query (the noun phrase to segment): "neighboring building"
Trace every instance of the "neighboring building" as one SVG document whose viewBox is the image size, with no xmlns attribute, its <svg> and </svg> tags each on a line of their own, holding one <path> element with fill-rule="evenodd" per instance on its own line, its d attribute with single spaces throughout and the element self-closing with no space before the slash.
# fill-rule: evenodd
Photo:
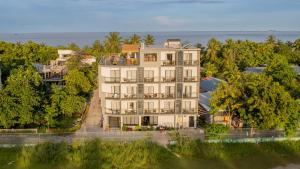
<svg viewBox="0 0 300 169">
<path fill-rule="evenodd" d="M 96 60 L 93 56 L 82 54 L 81 53 L 70 50 L 58 50 L 58 58 L 55 60 L 51 60 L 48 65 L 38 64 L 34 64 L 35 67 L 39 73 L 42 77 L 44 82 L 54 83 L 59 85 L 63 85 L 63 77 L 68 71 L 66 62 L 72 57 L 78 55 L 82 56 L 81 62 L 86 64 L 90 65 L 95 62 L 96 62 Z"/>
<path fill-rule="evenodd" d="M 206 122 L 209 123 L 215 123 L 228 124 L 229 120 L 229 118 L 223 110 L 221 110 L 217 113 L 213 114 L 210 114 L 211 109 L 209 101 L 211 97 L 211 94 L 215 91 L 217 87 L 221 82 L 226 82 L 222 80 L 217 78 L 211 77 L 207 78 L 205 78 L 201 79 L 200 84 L 200 89 L 199 104 L 199 108 L 200 116 L 204 117 Z"/>
<path fill-rule="evenodd" d="M 103 128 L 119 128 L 123 126 L 158 126 L 181 127 L 195 127 L 198 110 L 198 106 L 200 71 L 200 49 L 189 46 L 182 47 L 179 40 L 167 41 L 163 48 L 144 47 L 146 45 L 124 45 L 122 48 L 122 53 L 118 55 L 114 55 L 102 60 L 99 66 L 99 89 L 101 100 L 101 106 L 104 119 L 103 124 Z"/>
</svg>

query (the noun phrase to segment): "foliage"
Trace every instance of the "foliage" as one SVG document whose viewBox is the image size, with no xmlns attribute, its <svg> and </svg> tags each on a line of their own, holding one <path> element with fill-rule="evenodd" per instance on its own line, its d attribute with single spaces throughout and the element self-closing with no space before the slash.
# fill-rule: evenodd
<svg viewBox="0 0 300 169">
<path fill-rule="evenodd" d="M 205 131 L 205 135 L 209 137 L 207 138 L 222 138 L 222 135 L 227 134 L 229 131 L 229 127 L 222 124 L 210 124 L 206 126 Z"/>
<path fill-rule="evenodd" d="M 121 40 L 122 38 L 120 37 L 120 33 L 116 32 L 110 32 L 108 36 L 106 36 L 106 38 L 104 42 L 104 46 L 106 53 L 110 54 L 115 53 L 119 53 L 121 50 Z"/>
<path fill-rule="evenodd" d="M 74 70 L 70 70 L 66 76 L 64 76 L 65 83 L 66 83 L 65 87 L 68 93 L 75 95 L 79 93 L 86 93 L 90 92 L 90 91 L 92 87 L 89 80 L 85 75 L 84 72 L 82 72 L 77 69 L 72 69 Z"/>
<path fill-rule="evenodd" d="M 147 34 L 144 38 L 144 42 L 146 46 L 153 45 L 154 45 L 155 39 L 153 35 Z"/>
<path fill-rule="evenodd" d="M 130 38 L 130 43 L 132 44 L 139 45 L 141 41 L 141 37 L 139 35 L 135 34 L 133 34 Z"/>
</svg>

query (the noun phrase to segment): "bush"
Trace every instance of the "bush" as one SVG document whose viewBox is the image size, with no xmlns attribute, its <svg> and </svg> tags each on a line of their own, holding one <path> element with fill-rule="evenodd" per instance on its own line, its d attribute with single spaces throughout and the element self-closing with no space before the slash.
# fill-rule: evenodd
<svg viewBox="0 0 300 169">
<path fill-rule="evenodd" d="M 222 124 L 209 124 L 205 129 L 205 136 L 209 138 L 219 139 L 223 136 L 229 132 L 229 127 Z"/>
</svg>

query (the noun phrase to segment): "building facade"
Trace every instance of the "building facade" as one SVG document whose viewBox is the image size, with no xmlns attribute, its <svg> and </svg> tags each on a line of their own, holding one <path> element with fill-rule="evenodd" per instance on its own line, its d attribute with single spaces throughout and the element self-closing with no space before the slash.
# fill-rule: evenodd
<svg viewBox="0 0 300 169">
<path fill-rule="evenodd" d="M 103 128 L 119 128 L 125 125 L 129 127 L 134 126 L 149 126 L 188 127 L 196 127 L 196 122 L 198 111 L 199 84 L 200 78 L 200 49 L 192 47 L 189 45 L 182 46 L 180 41 L 172 40 L 161 48 L 147 47 L 143 45 L 137 47 L 131 46 L 127 46 L 123 47 L 122 53 L 118 55 L 108 57 L 101 61 L 99 68 L 99 88 L 103 118 Z"/>
</svg>

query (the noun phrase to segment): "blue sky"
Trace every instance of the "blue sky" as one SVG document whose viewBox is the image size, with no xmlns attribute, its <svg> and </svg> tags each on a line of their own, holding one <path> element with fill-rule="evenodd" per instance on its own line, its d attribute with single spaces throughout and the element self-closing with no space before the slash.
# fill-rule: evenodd
<svg viewBox="0 0 300 169">
<path fill-rule="evenodd" d="M 128 32 L 151 31 L 183 31 L 187 30 L 198 31 L 244 31 L 251 30 L 255 31 L 272 30 L 293 30 L 300 31 L 300 0 L 0 0 L 0 33 L 47 32 L 98 32 L 117 31 Z"/>
</svg>

